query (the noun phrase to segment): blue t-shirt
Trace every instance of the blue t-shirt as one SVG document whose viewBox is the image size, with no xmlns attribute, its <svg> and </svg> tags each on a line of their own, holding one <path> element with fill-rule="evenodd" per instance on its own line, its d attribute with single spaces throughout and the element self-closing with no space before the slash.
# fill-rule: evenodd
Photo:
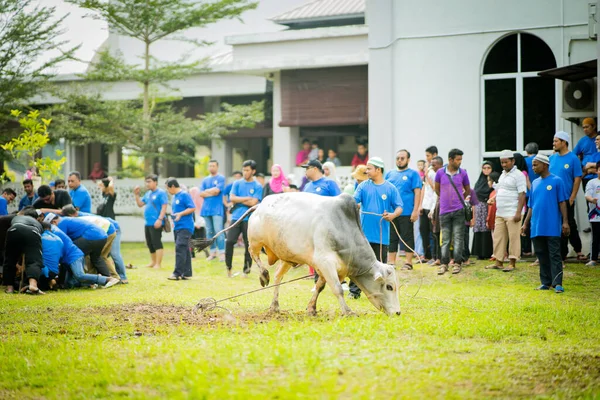
<svg viewBox="0 0 600 400">
<path fill-rule="evenodd" d="M 24 207 L 28 206 L 32 206 L 36 199 L 37 201 L 38 197 L 37 193 L 34 192 L 34 194 L 32 198 L 30 198 L 26 195 L 24 195 L 21 199 L 19 203 L 18 208 L 19 211 L 23 209 Z"/>
<path fill-rule="evenodd" d="M 58 223 L 58 227 L 73 240 L 76 240 L 82 237 L 87 240 L 91 241 L 105 239 L 107 238 L 107 233 L 101 228 L 91 222 L 79 218 L 67 217 L 62 217 Z"/>
<path fill-rule="evenodd" d="M 44 268 L 55 274 L 59 274 L 59 265 L 63 250 L 64 245 L 60 237 L 56 235 L 50 231 L 44 231 L 42 234 L 42 251 Z M 44 274 L 47 278 L 49 276 L 46 271 Z"/>
<path fill-rule="evenodd" d="M 397 207 L 403 207 L 402 199 L 398 191 L 394 185 L 387 181 L 377 185 L 370 179 L 361 183 L 357 188 L 354 194 L 354 198 L 357 203 L 361 204 L 361 211 L 371 212 L 381 214 L 385 211 L 389 213 L 394 212 Z M 385 245 L 389 245 L 390 229 L 390 223 L 385 220 L 381 221 L 381 233 L 380 230 L 380 216 L 361 213 L 360 217 L 362 227 L 366 237 L 369 242 Z"/>
<path fill-rule="evenodd" d="M 573 152 L 569 152 L 562 156 L 555 152 L 550 158 L 550 167 L 549 169 L 550 173 L 557 176 L 563 180 L 566 192 L 569 196 L 571 195 L 574 183 L 574 178 L 582 176 L 581 162 Z"/>
<path fill-rule="evenodd" d="M 214 188 L 218 188 L 220 192 L 215 196 L 206 197 L 205 196 L 200 215 L 203 216 L 223 216 L 223 191 L 225 187 L 225 177 L 221 175 L 214 176 L 208 176 L 204 178 L 200 186 L 200 190 L 202 191 Z"/>
<path fill-rule="evenodd" d="M 411 169 L 407 169 L 402 171 L 396 170 L 388 171 L 385 176 L 385 179 L 394 185 L 398 189 L 404 205 L 403 208 L 402 216 L 410 216 L 413 211 L 415 199 L 415 195 L 414 190 L 422 187 L 422 181 L 417 171 Z"/>
<path fill-rule="evenodd" d="M 116 221 L 111 219 L 112 218 L 104 217 L 95 214 L 78 211 L 78 216 L 82 217 L 89 216 L 99 218 L 106 220 L 110 223 L 109 227 L 107 231 L 107 235 L 111 235 L 116 232 L 117 228 Z"/>
<path fill-rule="evenodd" d="M 243 178 L 239 180 L 234 182 L 230 194 L 235 195 L 239 197 L 252 197 L 258 199 L 259 203 L 262 198 L 263 189 L 261 185 L 255 180 L 248 182 Z M 232 213 L 232 222 L 237 220 L 251 207 L 239 203 L 235 203 Z M 248 220 L 250 215 L 249 215 L 243 220 Z"/>
<path fill-rule="evenodd" d="M 8 203 L 6 199 L 2 196 L 0 196 L 0 216 L 4 215 L 8 215 L 8 211 L 7 209 Z"/>
<path fill-rule="evenodd" d="M 532 162 L 535 157 L 535 155 L 530 155 L 532 156 L 525 157 L 525 162 L 527 165 L 527 171 L 531 182 L 536 179 L 540 176 L 533 171 Z"/>
<path fill-rule="evenodd" d="M 59 237 L 63 243 L 63 248 L 60 262 L 69 265 L 81 258 L 84 257 L 84 253 L 74 244 L 70 237 L 61 230 L 56 225 L 52 225 L 52 231 L 55 235 Z"/>
<path fill-rule="evenodd" d="M 539 178 L 533 181 L 532 188 L 529 198 L 528 205 L 532 210 L 532 214 L 530 222 L 530 237 L 545 236 L 560 237 L 562 230 L 562 215 L 560 211 L 560 202 L 567 201 L 571 193 L 566 191 L 564 181 L 560 178 L 552 174 L 544 178 Z"/>
<path fill-rule="evenodd" d="M 172 203 L 172 213 L 177 214 L 190 208 L 193 208 L 195 211 L 195 205 L 191 196 L 188 192 L 182 190 L 173 196 Z M 193 234 L 194 230 L 194 224 L 193 213 L 187 215 L 181 216 L 180 220 L 176 222 L 173 218 L 174 224 L 173 230 L 175 231 L 185 229 L 189 231 Z"/>
<path fill-rule="evenodd" d="M 161 209 L 163 204 L 168 204 L 168 198 L 167 194 L 163 189 L 158 188 L 154 191 L 147 191 L 141 200 L 142 202 L 146 204 L 144 211 L 145 226 L 153 226 L 160 214 Z M 163 222 L 164 225 L 164 219 Z"/>
<path fill-rule="evenodd" d="M 581 162 L 582 166 L 589 162 L 594 162 L 589 158 L 599 152 L 595 144 L 596 137 L 592 138 L 585 136 L 580 139 L 575 147 L 574 146 L 573 153 L 577 156 L 582 156 L 582 160 Z M 590 179 L 595 177 L 595 174 L 589 174 L 584 178 Z"/>
<path fill-rule="evenodd" d="M 341 194 L 341 190 L 335 181 L 329 179 L 324 176 L 316 181 L 312 181 L 306 184 L 302 192 L 313 193 L 322 196 L 328 196 L 332 197 Z"/>
<path fill-rule="evenodd" d="M 78 210 L 86 212 L 91 213 L 91 197 L 87 189 L 82 185 L 74 190 L 69 190 L 69 194 L 72 201 L 72 205 L 78 209 Z"/>
<path fill-rule="evenodd" d="M 229 196 L 233 185 L 233 181 L 232 183 L 227 184 L 224 189 L 222 193 L 226 198 L 227 201 L 229 201 Z"/>
</svg>

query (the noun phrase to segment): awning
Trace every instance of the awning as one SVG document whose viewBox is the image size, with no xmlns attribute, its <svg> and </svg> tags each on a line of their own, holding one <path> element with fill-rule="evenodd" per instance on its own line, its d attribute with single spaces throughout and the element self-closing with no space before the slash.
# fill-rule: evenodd
<svg viewBox="0 0 600 400">
<path fill-rule="evenodd" d="M 558 68 L 551 69 L 537 73 L 539 76 L 546 77 L 568 81 L 576 81 L 593 78 L 597 76 L 597 59 L 592 60 L 575 64 Z"/>
</svg>

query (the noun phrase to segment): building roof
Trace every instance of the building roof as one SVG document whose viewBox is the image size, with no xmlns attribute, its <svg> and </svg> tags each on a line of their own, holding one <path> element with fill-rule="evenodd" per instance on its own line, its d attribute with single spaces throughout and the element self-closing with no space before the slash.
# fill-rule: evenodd
<svg viewBox="0 0 600 400">
<path fill-rule="evenodd" d="M 271 18 L 272 21 L 281 24 L 285 24 L 293 22 L 316 20 L 321 20 L 363 16 L 366 8 L 365 0 L 315 0 Z"/>
<path fill-rule="evenodd" d="M 539 76 L 548 77 L 568 81 L 575 81 L 592 78 L 597 76 L 597 59 L 593 59 L 588 61 L 543 71 L 538 73 Z"/>
</svg>

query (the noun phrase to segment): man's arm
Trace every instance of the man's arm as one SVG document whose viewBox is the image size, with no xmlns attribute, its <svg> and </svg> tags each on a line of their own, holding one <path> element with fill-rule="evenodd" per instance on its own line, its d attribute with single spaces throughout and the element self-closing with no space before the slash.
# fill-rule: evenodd
<svg viewBox="0 0 600 400">
<path fill-rule="evenodd" d="M 577 195 L 581 182 L 581 177 L 577 177 L 574 179 L 574 183 L 573 187 L 572 192 L 569 199 L 569 204 L 572 206 Z"/>
<path fill-rule="evenodd" d="M 568 221 L 567 213 L 567 209 L 566 202 L 565 203 L 564 201 L 559 204 L 562 217 L 562 231 L 564 236 L 569 236 L 570 234 L 570 229 Z"/>
<path fill-rule="evenodd" d="M 435 182 L 435 189 L 434 189 L 437 196 L 439 202 L 440 190 L 440 184 L 439 182 Z"/>
<path fill-rule="evenodd" d="M 531 219 L 532 210 L 533 209 L 529 208 L 528 209 L 525 219 L 521 228 L 521 235 L 525 236 L 526 233 L 529 228 L 529 224 Z"/>
<path fill-rule="evenodd" d="M 416 188 L 412 191 L 414 191 L 414 197 L 415 199 L 412 212 L 410 219 L 413 224 L 418 218 L 421 202 L 420 203 L 421 196 L 421 188 Z"/>
<path fill-rule="evenodd" d="M 524 192 L 520 192 L 522 193 L 519 193 L 517 209 L 514 217 L 513 218 L 514 222 L 517 222 L 521 220 L 522 212 L 526 199 L 526 193 Z"/>
</svg>

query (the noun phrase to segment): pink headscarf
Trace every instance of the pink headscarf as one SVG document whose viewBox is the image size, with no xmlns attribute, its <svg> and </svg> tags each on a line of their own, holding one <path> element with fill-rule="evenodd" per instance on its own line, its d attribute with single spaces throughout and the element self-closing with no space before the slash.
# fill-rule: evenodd
<svg viewBox="0 0 600 400">
<path fill-rule="evenodd" d="M 191 196 L 194 202 L 195 206 L 198 211 L 201 210 L 203 203 L 204 199 L 200 195 L 200 190 L 199 188 L 194 186 L 195 187 L 193 187 L 189 189 L 189 193 Z"/>
<path fill-rule="evenodd" d="M 274 193 L 282 193 L 283 191 L 283 187 L 281 186 L 289 186 L 289 182 L 285 176 L 283 171 L 280 165 L 278 164 L 274 164 L 273 167 L 278 169 L 280 173 L 280 175 L 277 179 L 272 177 L 269 182 L 270 187 Z"/>
</svg>

